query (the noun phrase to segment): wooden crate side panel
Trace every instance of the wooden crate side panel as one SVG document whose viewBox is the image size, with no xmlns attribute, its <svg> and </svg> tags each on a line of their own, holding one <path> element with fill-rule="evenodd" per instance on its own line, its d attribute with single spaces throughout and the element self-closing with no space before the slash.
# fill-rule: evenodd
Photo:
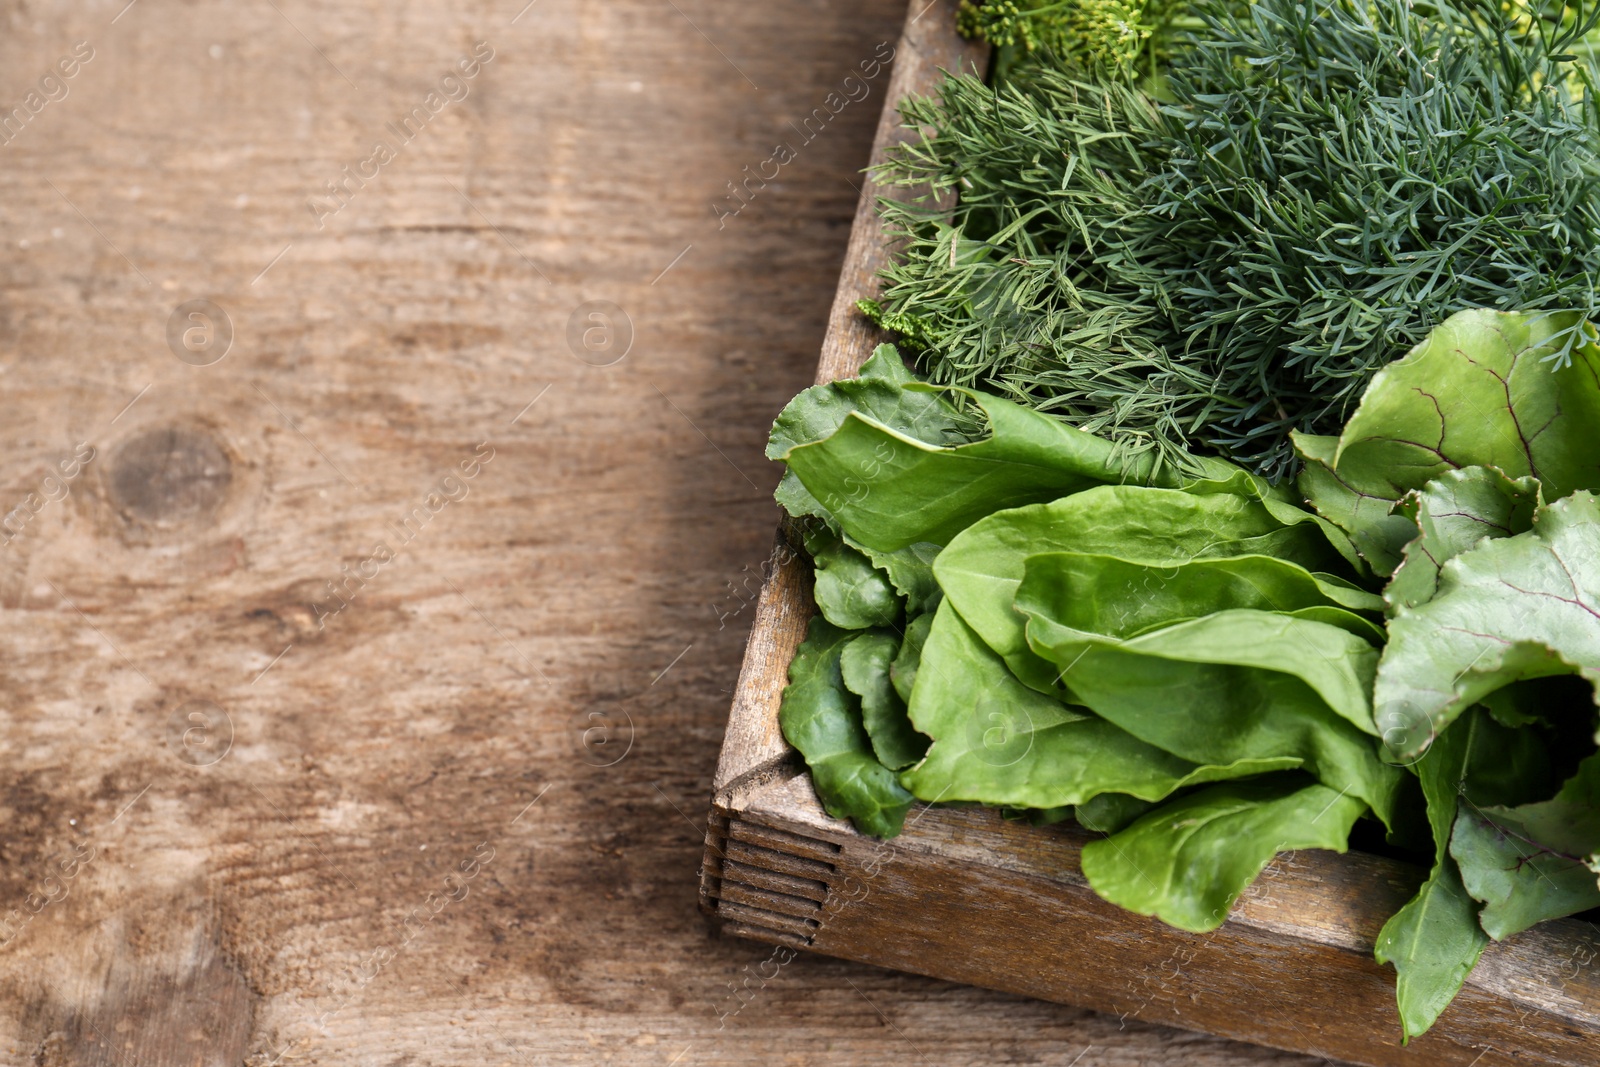
<svg viewBox="0 0 1600 1067">
<path fill-rule="evenodd" d="M 1370 930 L 1321 941 L 1261 917 L 1279 906 L 1302 912 L 1296 901 L 1320 880 L 1344 886 L 1321 912 L 1350 915 L 1360 926 L 1372 925 L 1374 910 L 1360 906 L 1361 883 L 1329 853 L 1301 853 L 1270 869 L 1239 906 L 1239 918 L 1208 934 L 1190 934 L 1102 902 L 1080 881 L 947 856 L 905 843 L 856 838 L 846 840 L 830 871 L 829 890 L 803 940 L 757 937 L 894 969 L 1087 1007 L 1120 1017 L 1174 1026 L 1373 1067 L 1588 1067 L 1596 1062 L 1600 1031 L 1594 1017 L 1595 972 L 1591 965 L 1570 971 L 1563 1005 L 1541 1010 L 1551 991 L 1542 979 L 1529 982 L 1516 999 L 1476 982 L 1466 988 L 1429 1034 L 1401 1047 L 1391 972 L 1372 961 Z M 751 810 L 734 820 L 767 832 L 814 834 L 813 825 Z M 1512 974 L 1526 966 L 1507 945 L 1492 948 Z M 1084 835 L 1062 834 L 1064 852 L 1080 849 Z M 950 813 L 933 812 L 917 831 Z M 1547 961 L 1548 944 L 1533 955 Z"/>
<path fill-rule="evenodd" d="M 785 528 L 780 528 L 757 604 L 714 780 L 714 795 L 720 797 L 734 789 L 754 785 L 791 754 L 778 726 L 778 709 L 790 662 L 803 639 L 813 610 L 810 562 L 788 545 Z"/>
<path fill-rule="evenodd" d="M 1368 940 L 1349 948 L 1234 920 L 1207 934 L 1186 933 L 1108 905 L 1085 886 L 923 852 L 904 859 L 889 845 L 864 842 L 846 849 L 838 864 L 837 901 L 824 902 L 822 924 L 811 940 L 813 950 L 1135 1018 L 1376 1067 L 1506 1067 L 1533 1063 L 1576 1067 L 1600 1063 L 1600 1034 L 1591 1000 L 1586 1023 L 1469 985 L 1430 1033 L 1401 1048 L 1392 972 L 1375 964 Z M 1278 894 L 1299 895 L 1292 874 L 1281 868 L 1266 874 L 1244 906 L 1260 908 Z M 1349 914 L 1370 917 L 1372 911 L 1354 907 Z"/>
<path fill-rule="evenodd" d="M 802 940 L 779 941 L 869 963 L 1089 1007 L 1112 1014 L 1192 1029 L 1376 1067 L 1593 1064 L 1600 1044 L 1600 931 L 1587 922 L 1559 921 L 1489 948 L 1466 988 L 1429 1035 L 1400 1048 L 1392 972 L 1372 960 L 1371 947 L 1384 918 L 1412 895 L 1424 872 L 1380 857 L 1315 851 L 1281 854 L 1238 903 L 1228 923 L 1209 934 L 1190 934 L 1121 910 L 1092 894 L 1078 867 L 1081 847 L 1095 835 L 1061 827 L 1043 831 L 982 808 L 919 808 L 911 813 L 902 836 L 886 843 L 864 837 L 823 813 L 803 773 L 775 778 L 730 816 L 730 839 L 756 842 L 820 872 L 828 890 Z"/>
</svg>

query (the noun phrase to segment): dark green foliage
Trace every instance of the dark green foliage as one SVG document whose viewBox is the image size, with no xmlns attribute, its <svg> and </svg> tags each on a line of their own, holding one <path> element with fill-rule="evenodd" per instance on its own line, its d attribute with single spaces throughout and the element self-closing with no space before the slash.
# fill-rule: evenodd
<svg viewBox="0 0 1600 1067">
<path fill-rule="evenodd" d="M 1204 0 L 1193 7 L 1206 27 L 1169 67 L 1163 104 L 1129 82 L 1033 64 L 995 90 L 971 78 L 947 79 L 939 100 L 913 100 L 902 109 L 907 123 L 937 132 L 899 150 L 884 175 L 898 183 L 960 194 L 950 223 L 929 203 L 885 206 L 892 228 L 907 238 L 903 261 L 891 268 L 879 320 L 924 346 L 923 369 L 934 381 L 985 386 L 1113 439 L 1123 450 L 1182 464 L 1185 450 L 1220 452 L 1276 477 L 1295 467 L 1287 432 L 1333 433 L 1342 425 L 1371 376 L 1462 308 L 1569 309 L 1600 318 L 1600 136 L 1583 89 L 1587 77 L 1564 51 L 1595 26 L 1595 13 L 1567 7 L 1543 20 L 1469 0 L 1431 7 L 1400 0 L 1265 0 L 1233 12 L 1224 0 Z M 1563 366 L 1575 334 L 1553 356 Z"/>
</svg>

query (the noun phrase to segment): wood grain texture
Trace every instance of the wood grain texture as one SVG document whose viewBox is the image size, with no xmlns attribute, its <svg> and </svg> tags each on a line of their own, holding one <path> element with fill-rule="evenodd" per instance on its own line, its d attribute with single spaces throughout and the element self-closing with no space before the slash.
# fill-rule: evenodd
<svg viewBox="0 0 1600 1067">
<path fill-rule="evenodd" d="M 9 114 L 79 40 L 95 54 L 0 152 L 0 511 L 19 532 L 0 548 L 0 1021 L 0 1066 L 13 1067 L 396 1065 L 1030 1063 L 1108 1067 L 1301 1061 L 1026 999 L 804 953 L 751 996 L 769 946 L 709 937 L 696 905 L 703 808 L 776 514 L 762 449 L 770 419 L 812 376 L 885 86 L 843 109 L 731 218 L 728 192 L 904 23 L 901 0 L 713 4 L 702 0 L 187 3 L 0 3 L 0 113 Z M 306 202 L 360 163 L 481 40 L 495 57 L 322 226 Z M 231 349 L 208 367 L 178 360 L 166 338 L 175 307 L 209 298 L 232 319 Z M 626 358 L 567 347 L 574 309 L 614 301 L 632 322 Z M 60 499 L 60 467 L 83 442 L 95 450 Z M 487 441 L 495 456 L 468 481 L 459 469 Z"/>
<path fill-rule="evenodd" d="M 1281 855 L 1245 894 L 1225 925 L 1208 935 L 1190 934 L 1117 909 L 1095 897 L 1080 872 L 1079 852 L 1092 835 L 1071 827 L 1029 827 L 980 808 L 916 808 L 902 835 L 886 843 L 865 837 L 824 813 L 800 761 L 784 744 L 776 721 L 787 669 L 812 613 L 807 563 L 782 536 L 761 595 L 718 769 L 702 874 L 703 907 L 730 933 L 773 943 L 782 953 L 803 949 L 1098 1009 L 1119 1019 L 1154 1021 L 1373 1067 L 1575 1067 L 1594 1063 L 1600 1038 L 1600 927 L 1578 920 L 1553 922 L 1489 948 L 1458 998 L 1427 1035 L 1402 1048 L 1394 1008 L 1394 972 L 1373 962 L 1372 947 L 1384 920 L 1412 895 L 1426 872 L 1376 856 L 1312 851 Z M 876 216 L 858 211 L 816 376 L 819 383 L 850 375 L 879 339 L 854 310 L 855 300 L 872 293 L 887 253 Z M 898 70 L 905 91 L 927 91 L 939 68 L 974 63 L 948 24 L 917 20 L 907 24 L 917 55 L 955 57 Z M 894 128 L 887 120 L 879 126 L 876 159 Z"/>
</svg>

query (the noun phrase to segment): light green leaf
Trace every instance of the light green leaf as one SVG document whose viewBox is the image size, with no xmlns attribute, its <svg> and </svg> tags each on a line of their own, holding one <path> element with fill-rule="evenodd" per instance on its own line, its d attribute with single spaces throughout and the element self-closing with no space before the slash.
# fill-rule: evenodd
<svg viewBox="0 0 1600 1067">
<path fill-rule="evenodd" d="M 1335 627 L 1278 613 L 1242 610 L 1220 612 L 1122 640 L 1064 627 L 1054 620 L 1048 585 L 1034 589 L 1026 579 L 1018 595 L 1017 606 L 1029 615 L 1027 633 L 1036 651 L 1059 667 L 1068 696 L 1142 740 L 1196 763 L 1224 764 L 1247 759 L 1293 758 L 1322 782 L 1361 798 L 1392 828 L 1403 773 L 1380 760 L 1376 740 L 1363 731 L 1372 729 L 1365 689 L 1377 655 L 1363 640 Z"/>
<path fill-rule="evenodd" d="M 1475 813 L 1518 833 L 1545 849 L 1578 857 L 1600 849 L 1600 754 L 1590 753 L 1551 799 L 1534 802 L 1528 797 L 1551 778 L 1547 764 L 1525 772 L 1515 784 L 1518 788 L 1502 787 L 1490 795 L 1474 792 Z M 1515 757 L 1503 749 L 1497 755 L 1497 763 L 1530 763 L 1528 756 Z"/>
<path fill-rule="evenodd" d="M 1193 494 L 1223 493 L 1258 501 L 1269 514 L 1286 528 L 1304 524 L 1317 527 L 1354 574 L 1366 575 L 1369 570 L 1348 533 L 1341 527 L 1308 508 L 1288 483 L 1274 485 L 1254 473 L 1241 469 L 1237 469 L 1226 476 L 1194 481 L 1180 487 Z"/>
<path fill-rule="evenodd" d="M 1415 897 L 1387 920 L 1376 942 L 1374 956 L 1380 964 L 1392 964 L 1396 970 L 1397 1002 L 1405 1042 L 1425 1032 L 1454 998 L 1488 942 L 1477 921 L 1477 906 L 1463 887 L 1458 871 L 1447 850 L 1460 789 L 1467 774 L 1469 754 L 1473 752 L 1483 716 L 1473 715 L 1443 735 L 1412 768 L 1420 779 L 1435 850 L 1435 860 L 1430 875 Z"/>
<path fill-rule="evenodd" d="M 848 414 L 830 437 L 773 454 L 783 460 L 856 542 L 879 551 L 892 551 L 919 542 L 944 544 L 974 521 L 1003 509 L 1056 498 L 1099 485 L 1123 483 L 1178 484 L 1178 476 L 1168 469 L 1156 474 L 1152 455 L 1129 457 L 1107 441 L 1009 401 L 972 391 L 952 390 L 969 396 L 987 417 L 989 436 L 975 442 L 944 447 L 928 443 L 858 410 Z M 1220 480 L 1232 477 L 1239 469 L 1218 459 L 1195 461 Z M 935 390 L 932 386 L 913 384 L 901 387 L 908 393 Z"/>
<path fill-rule="evenodd" d="M 1415 897 L 1385 923 L 1377 939 L 1375 957 L 1379 963 L 1392 963 L 1397 969 L 1396 997 L 1405 1041 L 1426 1032 L 1442 1011 L 1449 1005 L 1476 964 L 1488 941 L 1477 921 L 1477 902 L 1465 891 L 1455 864 L 1447 859 L 1437 865 Z"/>
<path fill-rule="evenodd" d="M 1595 329 L 1571 312 L 1523 313 L 1468 309 L 1452 315 L 1402 358 L 1380 371 L 1368 386 L 1359 407 L 1337 439 L 1295 434 L 1295 447 L 1306 463 L 1299 487 L 1319 512 L 1345 529 L 1378 574 L 1391 574 L 1400 563 L 1400 551 L 1415 535 L 1405 516 L 1390 514 L 1395 503 L 1448 471 L 1475 466 L 1493 467 L 1513 479 L 1532 476 L 1542 480 L 1545 499 L 1554 500 L 1581 489 L 1600 489 L 1600 466 L 1592 459 L 1592 427 L 1600 423 L 1600 346 L 1595 345 Z M 1570 348 L 1570 363 L 1552 365 L 1564 346 Z"/>
<path fill-rule="evenodd" d="M 1445 732 L 1413 767 L 1420 781 L 1434 843 L 1435 861 L 1429 878 L 1412 900 L 1384 924 L 1375 947 L 1375 960 L 1395 966 L 1397 977 L 1397 1000 L 1405 1041 L 1426 1031 L 1454 998 L 1488 942 L 1478 921 L 1478 905 L 1468 893 L 1449 848 L 1460 797 L 1485 802 L 1522 797 L 1531 784 L 1549 774 L 1542 749 L 1529 732 L 1502 727 L 1483 709 L 1478 707 Z"/>
<path fill-rule="evenodd" d="M 928 800 L 964 800 L 1026 808 L 1046 808 L 1082 803 L 1109 791 L 1157 801 L 1183 786 L 1295 767 L 1296 759 L 1249 759 L 1202 767 L 1139 740 L 1114 725 L 1020 684 L 946 601 L 934 617 L 909 709 L 915 728 L 934 739 L 923 762 L 902 774 L 901 781 L 919 797 Z"/>
<path fill-rule="evenodd" d="M 876 568 L 868 557 L 843 542 L 827 528 L 819 528 L 806 535 L 806 545 L 813 556 L 815 567 L 814 595 L 819 610 L 834 625 L 848 629 L 865 629 L 896 624 L 901 614 L 901 601 L 887 575 Z"/>
<path fill-rule="evenodd" d="M 830 437 L 852 411 L 862 411 L 877 421 L 923 441 L 938 444 L 960 439 L 960 419 L 955 407 L 939 392 L 908 391 L 904 387 L 916 381 L 892 345 L 880 345 L 863 366 L 859 377 L 811 387 L 793 398 L 774 423 L 766 452 L 768 458 L 782 460 L 793 448 Z M 786 472 L 776 494 L 779 504 L 796 517 L 807 515 L 827 517 L 827 510 L 808 492 L 793 472 Z"/>
<path fill-rule="evenodd" d="M 1386 638 L 1385 630 L 1377 623 L 1363 616 L 1342 608 L 1324 605 L 1317 605 L 1290 611 L 1283 611 L 1276 613 L 1285 617 L 1324 624 L 1340 629 L 1373 646 L 1381 645 Z"/>
<path fill-rule="evenodd" d="M 1135 562 L 1113 556 L 1083 552 L 1033 554 L 1025 562 L 1026 583 L 1038 590 L 1048 589 L 1053 618 L 1064 626 L 1114 637 L 1129 637 L 1173 623 L 1232 608 L 1290 612 L 1311 607 L 1381 612 L 1384 600 L 1337 579 L 1327 580 L 1295 564 L 1269 556 L 1246 555 L 1194 560 L 1165 566 Z"/>
<path fill-rule="evenodd" d="M 1199 493 L 1131 486 L 1104 486 L 1048 503 L 1003 511 L 976 523 L 948 544 L 935 561 L 934 572 L 946 595 L 967 622 L 1024 683 L 1049 693 L 1060 668 L 1050 666 L 1028 647 L 1024 618 L 1013 605 L 1028 556 L 1055 551 L 1093 552 L 1153 565 L 1175 565 L 1198 559 L 1246 555 L 1267 555 L 1319 571 L 1336 570 L 1343 561 L 1318 528 L 1308 522 L 1287 526 L 1257 499 L 1223 493 Z"/>
<path fill-rule="evenodd" d="M 1506 538 L 1530 530 L 1535 510 L 1539 505 L 1539 484 L 1533 477 L 1512 480 L 1491 467 L 1473 467 L 1445 472 L 1414 494 L 1416 521 L 1420 534 L 1405 549 L 1404 558 L 1383 595 L 1394 609 L 1412 607 L 1431 599 L 1437 592 L 1440 569 L 1449 560 L 1488 538 Z"/>
<path fill-rule="evenodd" d="M 789 667 L 790 684 L 784 689 L 778 721 L 784 737 L 807 760 L 816 792 L 831 816 L 851 819 L 859 830 L 882 838 L 897 835 L 913 799 L 899 784 L 894 773 L 875 759 L 855 696 L 845 689 L 839 665 L 843 649 L 858 634 L 836 628 L 819 615 L 813 617 L 806 637 Z"/>
<path fill-rule="evenodd" d="M 891 664 L 901 645 L 901 639 L 891 632 L 878 630 L 863 633 L 844 647 L 840 661 L 841 675 L 846 688 L 860 697 L 863 723 L 879 762 L 893 770 L 899 770 L 919 760 L 927 748 L 928 740 L 916 733 L 908 718 L 905 706 L 894 689 L 890 676 Z"/>
<path fill-rule="evenodd" d="M 1195 933 L 1213 930 L 1223 922 L 1237 898 L 1280 851 L 1315 848 L 1346 851 L 1350 829 L 1366 807 L 1359 799 L 1316 784 L 1307 784 L 1297 776 L 1289 780 L 1220 783 L 1162 805 L 1110 837 L 1084 845 L 1081 869 L 1097 895 L 1119 906 Z"/>
<path fill-rule="evenodd" d="M 1540 510 L 1530 531 L 1512 537 L 1488 540 L 1448 561 L 1441 571 L 1438 593 L 1431 601 L 1399 611 L 1390 623 L 1390 640 L 1380 662 L 1374 695 L 1377 722 L 1387 747 L 1400 758 L 1413 758 L 1464 709 L 1514 680 L 1577 672 L 1593 684 L 1600 674 L 1600 501 L 1583 491 Z"/>
<path fill-rule="evenodd" d="M 1335 473 L 1332 466 L 1338 446 L 1338 438 L 1295 433 L 1290 436 L 1304 464 L 1297 485 L 1308 502 L 1318 513 L 1347 531 L 1356 550 L 1379 576 L 1392 574 L 1401 561 L 1403 548 L 1416 536 L 1416 524 L 1404 514 L 1393 514 L 1396 498 L 1358 490 Z"/>
<path fill-rule="evenodd" d="M 1542 480 L 1547 499 L 1561 498 L 1576 490 L 1600 488 L 1600 466 L 1594 462 L 1594 427 L 1600 424 L 1600 346 L 1594 345 L 1594 331 L 1571 312 L 1514 313 L 1470 309 L 1450 316 L 1404 357 L 1377 373 L 1342 433 L 1332 465 L 1343 480 L 1357 490 L 1397 500 L 1449 470 L 1471 466 L 1493 466 L 1513 478 L 1532 475 Z M 1583 340 L 1571 348 L 1571 363 L 1561 368 L 1551 364 L 1562 343 L 1575 330 L 1582 330 Z"/>
<path fill-rule="evenodd" d="M 1478 920 L 1489 937 L 1499 941 L 1543 921 L 1579 913 L 1600 906 L 1600 887 L 1583 858 L 1556 854 L 1527 836 L 1513 818 L 1498 812 L 1486 819 L 1485 814 L 1464 809 L 1459 813 L 1450 848 L 1469 894 L 1484 905 Z"/>
</svg>

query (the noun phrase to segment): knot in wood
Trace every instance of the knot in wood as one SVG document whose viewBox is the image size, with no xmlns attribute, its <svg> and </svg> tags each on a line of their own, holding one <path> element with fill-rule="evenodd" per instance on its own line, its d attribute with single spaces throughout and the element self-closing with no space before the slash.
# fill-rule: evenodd
<svg viewBox="0 0 1600 1067">
<path fill-rule="evenodd" d="M 116 509 L 127 518 L 154 526 L 169 527 L 210 519 L 224 499 L 233 480 L 231 462 L 225 450 L 209 435 L 193 428 L 169 427 L 146 431 L 122 444 L 110 465 L 109 490 Z"/>
</svg>

